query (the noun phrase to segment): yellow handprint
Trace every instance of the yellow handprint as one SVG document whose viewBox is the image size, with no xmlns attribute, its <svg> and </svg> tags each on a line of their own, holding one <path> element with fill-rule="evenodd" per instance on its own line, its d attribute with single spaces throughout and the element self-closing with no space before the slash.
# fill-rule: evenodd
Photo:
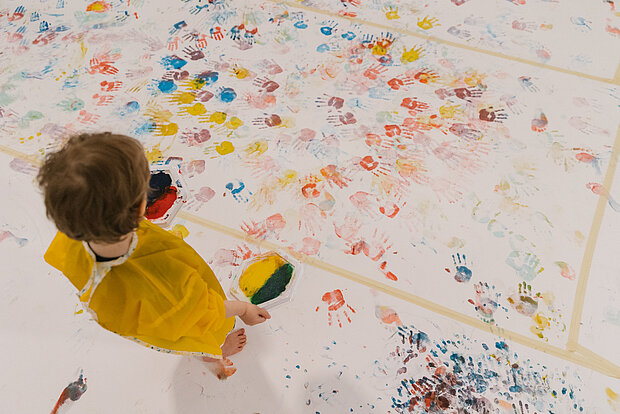
<svg viewBox="0 0 620 414">
<path fill-rule="evenodd" d="M 438 21 L 438 19 L 436 18 L 429 18 L 429 16 L 425 16 L 422 20 L 418 19 L 417 26 L 423 29 L 423 30 L 427 30 L 433 28 Z"/>
<path fill-rule="evenodd" d="M 456 116 L 458 114 L 462 113 L 463 111 L 459 105 L 451 105 L 445 104 L 447 105 L 443 105 L 439 108 L 439 112 L 442 118 L 452 118 Z"/>
<path fill-rule="evenodd" d="M 386 17 L 388 20 L 399 19 L 400 17 L 398 14 L 398 8 L 394 8 L 390 6 L 389 7 L 385 7 L 384 10 Z"/>
<path fill-rule="evenodd" d="M 421 57 L 424 51 L 421 46 L 414 46 L 411 50 L 407 51 L 406 47 L 402 48 L 404 49 L 403 53 L 401 57 L 401 62 L 406 64 L 417 60 Z"/>
</svg>

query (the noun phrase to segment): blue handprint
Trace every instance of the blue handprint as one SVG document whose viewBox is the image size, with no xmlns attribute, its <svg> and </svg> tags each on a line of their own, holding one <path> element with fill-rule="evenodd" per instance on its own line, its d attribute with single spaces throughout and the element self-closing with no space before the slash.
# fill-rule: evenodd
<svg viewBox="0 0 620 414">
<path fill-rule="evenodd" d="M 457 253 L 456 257 L 452 255 L 453 262 L 455 266 L 455 272 L 454 279 L 458 282 L 465 283 L 469 281 L 472 276 L 472 272 L 467 266 L 466 256 L 464 253 L 461 257 L 460 253 Z"/>
<path fill-rule="evenodd" d="M 246 188 L 244 183 L 236 179 L 237 183 L 236 185 L 232 182 L 227 183 L 225 186 L 227 190 L 229 190 L 233 197 L 236 201 L 245 203 L 249 201 L 249 198 L 243 193 Z M 246 190 L 250 196 L 252 193 L 248 190 Z"/>
<path fill-rule="evenodd" d="M 328 22 L 323 22 L 321 27 L 320 29 L 321 33 L 327 36 L 331 36 L 337 29 L 336 29 L 338 25 L 339 24 L 333 21 L 326 21 Z"/>
</svg>

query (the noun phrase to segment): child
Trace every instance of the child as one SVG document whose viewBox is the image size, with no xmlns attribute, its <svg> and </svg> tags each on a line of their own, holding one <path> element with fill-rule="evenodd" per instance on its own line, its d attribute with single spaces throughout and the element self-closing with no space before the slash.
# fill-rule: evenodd
<svg viewBox="0 0 620 414">
<path fill-rule="evenodd" d="M 62 149 L 48 156 L 39 172 L 38 180 L 43 192 L 48 217 L 53 220 L 59 230 L 45 255 L 45 260 L 63 273 L 78 290 L 81 302 L 103 328 L 157 350 L 170 353 L 199 355 L 216 366 L 218 377 L 225 378 L 236 371 L 226 357 L 241 351 L 247 341 L 244 330 L 240 329 L 230 333 L 238 315 L 247 325 L 255 325 L 270 318 L 268 311 L 249 303 L 226 300 L 223 290 L 211 269 L 197 253 L 182 240 L 144 219 L 150 175 L 148 162 L 139 141 L 126 136 L 103 133 L 73 136 Z"/>
</svg>

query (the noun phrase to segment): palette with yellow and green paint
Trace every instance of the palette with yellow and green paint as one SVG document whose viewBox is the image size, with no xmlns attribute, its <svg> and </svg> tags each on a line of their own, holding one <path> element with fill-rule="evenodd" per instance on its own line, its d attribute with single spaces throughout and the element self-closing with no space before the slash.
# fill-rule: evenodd
<svg viewBox="0 0 620 414">
<path fill-rule="evenodd" d="M 276 252 L 271 252 L 255 257 L 243 264 L 238 275 L 234 279 L 230 292 L 235 298 L 268 308 L 287 301 L 291 299 L 295 282 L 299 276 L 299 265 L 292 260 Z"/>
</svg>

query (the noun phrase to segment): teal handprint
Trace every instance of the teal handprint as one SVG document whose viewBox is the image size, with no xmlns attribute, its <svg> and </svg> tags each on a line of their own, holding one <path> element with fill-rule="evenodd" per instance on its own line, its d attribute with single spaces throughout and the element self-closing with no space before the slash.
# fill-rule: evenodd
<svg viewBox="0 0 620 414">
<path fill-rule="evenodd" d="M 544 267 L 540 266 L 540 259 L 533 253 L 513 250 L 508 256 L 505 262 L 516 271 L 517 275 L 522 279 L 526 281 L 531 281 L 543 271 Z"/>
</svg>

